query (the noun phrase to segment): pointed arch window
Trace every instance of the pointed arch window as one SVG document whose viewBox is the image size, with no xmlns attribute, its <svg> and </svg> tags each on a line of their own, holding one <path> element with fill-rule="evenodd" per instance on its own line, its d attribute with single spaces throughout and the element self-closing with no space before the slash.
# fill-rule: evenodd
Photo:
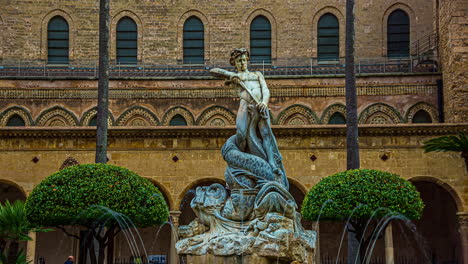
<svg viewBox="0 0 468 264">
<path fill-rule="evenodd" d="M 192 16 L 185 21 L 183 28 L 183 64 L 204 64 L 204 26 L 202 22 L 198 17 Z"/>
<path fill-rule="evenodd" d="M 48 63 L 55 64 L 68 64 L 69 60 L 69 26 L 67 22 L 63 17 L 59 16 L 55 16 L 49 21 L 47 31 L 47 41 L 48 59 Z"/>
<path fill-rule="evenodd" d="M 88 126 L 97 126 L 97 115 L 93 117 L 92 117 L 89 122 Z"/>
<path fill-rule="evenodd" d="M 428 112 L 427 112 L 424 110 L 418 110 L 414 115 L 412 121 L 414 123 L 432 123 L 432 119 Z"/>
<path fill-rule="evenodd" d="M 330 13 L 322 15 L 318 22 L 318 60 L 323 61 L 334 61 L 339 59 L 339 23 L 337 17 Z"/>
<path fill-rule="evenodd" d="M 186 126 L 187 124 L 186 120 L 185 119 L 182 115 L 178 114 L 174 116 L 170 121 L 169 125 L 172 126 Z"/>
<path fill-rule="evenodd" d="M 410 31 L 410 24 L 409 17 L 406 12 L 400 9 L 397 9 L 390 14 L 388 18 L 387 25 L 387 56 L 392 58 L 405 57 L 409 57 Z"/>
<path fill-rule="evenodd" d="M 119 64 L 137 64 L 137 56 L 138 52 L 137 41 L 138 37 L 137 30 L 137 25 L 134 20 L 128 17 L 124 17 L 118 21 L 117 28 L 116 40 L 117 62 Z"/>
<path fill-rule="evenodd" d="M 339 113 L 340 112 L 335 112 L 330 118 L 328 124 L 346 124 L 346 120 L 343 114 Z"/>
<path fill-rule="evenodd" d="M 271 63 L 271 56 L 272 44 L 271 37 L 272 39 L 271 25 L 270 21 L 266 17 L 262 16 L 258 16 L 251 22 L 250 29 L 250 61 L 253 63 L 260 63 L 264 62 L 267 63 Z"/>
<path fill-rule="evenodd" d="M 6 126 L 25 126 L 25 121 L 19 115 L 15 114 L 8 119 Z"/>
</svg>

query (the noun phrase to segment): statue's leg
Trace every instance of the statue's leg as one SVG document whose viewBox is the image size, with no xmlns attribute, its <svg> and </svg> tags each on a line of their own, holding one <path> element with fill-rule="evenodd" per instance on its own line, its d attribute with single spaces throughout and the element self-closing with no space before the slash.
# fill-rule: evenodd
<svg viewBox="0 0 468 264">
<path fill-rule="evenodd" d="M 247 142 L 248 117 L 248 104 L 246 100 L 241 99 L 236 119 L 236 142 L 238 146 L 241 151 L 245 151 L 246 146 Z"/>
</svg>

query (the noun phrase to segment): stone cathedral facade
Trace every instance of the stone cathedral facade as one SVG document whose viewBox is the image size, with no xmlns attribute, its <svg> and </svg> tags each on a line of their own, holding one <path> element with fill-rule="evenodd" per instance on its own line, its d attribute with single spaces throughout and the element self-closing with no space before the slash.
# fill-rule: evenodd
<svg viewBox="0 0 468 264">
<path fill-rule="evenodd" d="M 251 51 L 250 69 L 263 72 L 271 93 L 270 110 L 274 130 L 289 178 L 292 193 L 300 204 L 306 192 L 322 178 L 346 169 L 344 68 L 345 42 L 345 0 L 242 1 L 194 0 L 131 1 L 111 0 L 110 47 L 111 71 L 109 109 L 109 163 L 126 167 L 151 180 L 164 194 L 171 211 L 171 220 L 174 226 L 190 223 L 194 216 L 189 207 L 194 188 L 215 183 L 224 184 L 224 162 L 219 151 L 226 139 L 235 132 L 235 116 L 239 102 L 236 92 L 208 73 L 212 67 L 229 67 L 229 52 L 243 46 Z M 468 4 L 461 0 L 356 0 L 355 40 L 361 155 L 361 167 L 395 172 L 415 184 L 426 204 L 423 218 L 415 223 L 426 245 L 425 249 L 414 247 L 403 227 L 396 223 L 376 245 L 376 261 L 392 249 L 397 264 L 406 259 L 428 257 L 435 263 L 468 263 L 468 171 L 459 153 L 423 153 L 422 142 L 434 137 L 468 132 L 467 38 Z M 24 199 L 41 180 L 65 166 L 94 162 L 96 108 L 97 104 L 98 3 L 94 1 L 46 0 L 42 1 L 4 0 L 0 4 L 0 200 Z M 70 253 L 79 257 L 78 242 L 57 231 L 34 235 L 36 239 L 23 245 L 34 263 L 61 264 Z M 337 256 L 343 223 L 320 222 L 319 227 L 319 247 L 317 258 L 322 264 Z M 167 261 L 177 258 L 170 250 L 170 229 L 169 225 L 161 228 L 140 230 L 148 254 L 166 256 Z M 115 246 L 115 257 L 128 262 L 134 256 L 121 236 Z"/>
</svg>

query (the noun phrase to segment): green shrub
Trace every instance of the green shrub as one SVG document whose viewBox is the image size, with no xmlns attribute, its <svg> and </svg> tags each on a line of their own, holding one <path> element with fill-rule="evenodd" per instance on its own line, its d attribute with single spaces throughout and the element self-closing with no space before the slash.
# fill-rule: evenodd
<svg viewBox="0 0 468 264">
<path fill-rule="evenodd" d="M 93 221 L 103 217 L 103 213 L 108 209 L 127 216 L 137 227 L 145 227 L 164 223 L 168 218 L 168 208 L 160 191 L 148 180 L 127 169 L 107 164 L 84 164 L 66 168 L 49 176 L 34 188 L 26 203 L 26 211 L 28 219 L 31 223 L 44 226 L 53 226 L 76 225 L 90 226 Z"/>
<path fill-rule="evenodd" d="M 410 219 L 420 219 L 424 205 L 416 188 L 408 181 L 401 178 L 395 174 L 376 170 L 364 169 L 358 169 L 338 173 L 324 178 L 316 185 L 311 189 L 305 198 L 302 207 L 302 213 L 305 219 L 316 221 L 323 204 L 328 200 L 332 200 L 323 209 L 320 220 L 340 220 L 347 219 L 356 207 L 363 203 L 353 214 L 353 219 L 367 219 L 371 217 L 374 211 L 380 208 L 387 208 L 394 213 L 401 214 Z M 379 210 L 375 217 L 381 217 L 389 212 L 385 210 Z"/>
</svg>

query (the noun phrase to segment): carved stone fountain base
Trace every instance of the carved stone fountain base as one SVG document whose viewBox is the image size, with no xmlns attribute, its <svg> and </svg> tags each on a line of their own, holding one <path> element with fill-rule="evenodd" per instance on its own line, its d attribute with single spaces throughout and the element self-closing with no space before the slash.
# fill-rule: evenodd
<svg viewBox="0 0 468 264">
<path fill-rule="evenodd" d="M 201 256 L 191 255 L 187 255 L 187 260 L 186 264 L 246 264 L 250 263 L 261 264 L 266 264 L 275 263 L 265 257 L 255 256 L 257 255 L 237 256 L 216 256 L 209 254 Z"/>
<path fill-rule="evenodd" d="M 176 245 L 179 254 L 187 256 L 187 260 L 192 259 L 187 263 L 223 263 L 232 264 L 245 263 L 288 263 L 305 263 L 310 264 L 315 263 L 312 259 L 314 254 L 316 233 L 309 230 L 305 230 L 294 224 L 294 220 L 275 213 L 268 213 L 263 220 L 255 220 L 248 223 L 248 227 L 236 232 L 233 227 L 229 233 L 228 230 L 219 231 L 218 227 L 224 223 L 219 221 L 212 221 L 212 229 L 197 235 L 192 236 L 178 241 Z M 197 229 L 195 223 L 199 220 L 195 220 L 189 227 L 182 229 L 186 231 Z"/>
</svg>

